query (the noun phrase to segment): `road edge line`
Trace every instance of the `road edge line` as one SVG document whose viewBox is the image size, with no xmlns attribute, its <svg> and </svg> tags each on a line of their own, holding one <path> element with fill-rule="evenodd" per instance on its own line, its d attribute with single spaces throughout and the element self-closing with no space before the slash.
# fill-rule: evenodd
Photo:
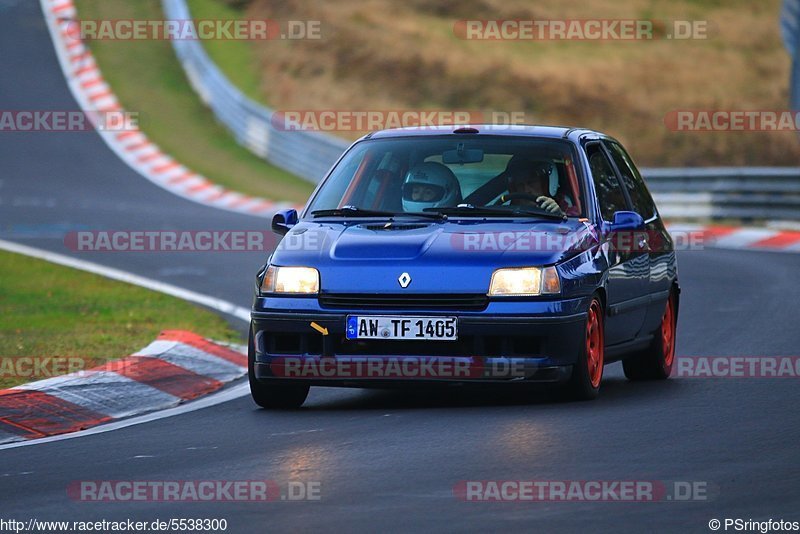
<svg viewBox="0 0 800 534">
<path fill-rule="evenodd" d="M 32 247 L 0 239 L 0 250 L 17 253 L 43 260 L 56 264 L 81 270 L 162 293 L 204 306 L 211 309 L 247 322 L 250 322 L 250 310 L 219 298 L 206 295 L 170 284 L 151 279 L 115 268 L 103 266 L 95 263 Z"/>
</svg>

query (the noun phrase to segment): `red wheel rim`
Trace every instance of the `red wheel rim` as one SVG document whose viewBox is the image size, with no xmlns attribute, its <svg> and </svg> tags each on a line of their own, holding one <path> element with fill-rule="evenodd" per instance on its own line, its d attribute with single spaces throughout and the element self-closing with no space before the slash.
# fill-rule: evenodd
<svg viewBox="0 0 800 534">
<path fill-rule="evenodd" d="M 673 304 L 673 300 L 671 296 L 667 302 L 666 309 L 662 321 L 661 329 L 662 341 L 662 349 L 664 356 L 664 362 L 666 367 L 671 367 L 674 358 L 675 348 L 675 326 Z"/>
<path fill-rule="evenodd" d="M 587 315 L 586 332 L 586 351 L 587 369 L 590 382 L 593 388 L 599 387 L 602 378 L 604 355 L 603 336 L 600 307 L 598 301 L 593 300 L 591 304 Z"/>
</svg>

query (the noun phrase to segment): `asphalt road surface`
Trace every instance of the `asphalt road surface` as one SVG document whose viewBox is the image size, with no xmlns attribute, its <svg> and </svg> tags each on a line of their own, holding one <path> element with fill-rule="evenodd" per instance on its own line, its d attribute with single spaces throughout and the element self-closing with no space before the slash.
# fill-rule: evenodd
<svg viewBox="0 0 800 534">
<path fill-rule="evenodd" d="M 246 397 L 174 417 L 92 436 L 0 451 L 0 519 L 85 520 L 227 518 L 230 533 L 263 530 L 490 530 L 520 527 L 542 531 L 707 531 L 711 518 L 800 520 L 800 392 L 797 379 L 674 379 L 658 383 L 628 383 L 617 364 L 607 367 L 600 400 L 586 403 L 562 403 L 546 396 L 452 390 L 436 392 L 313 389 L 303 410 L 276 414 L 259 409 Z M 176 229 L 265 230 L 267 220 L 202 207 L 159 189 L 129 169 L 92 133 L 0 133 L 0 231 L 5 238 L 122 269 L 249 306 L 253 275 L 264 258 L 262 253 L 72 253 L 56 234 L 74 228 L 133 230 Z M 787 356 L 799 354 L 800 255 L 707 250 L 680 253 L 679 266 L 683 291 L 678 332 L 678 356 Z M 10 110 L 78 110 L 60 73 L 37 1 L 0 1 L 0 108 Z M 67 496 L 66 487 L 77 480 L 141 480 L 293 480 L 320 483 L 320 501 L 256 503 L 79 502 Z M 709 500 L 645 502 L 547 502 L 509 503 L 464 502 L 454 496 L 453 487 L 462 480 L 533 480 L 605 480 L 696 481 L 708 486 Z"/>
</svg>

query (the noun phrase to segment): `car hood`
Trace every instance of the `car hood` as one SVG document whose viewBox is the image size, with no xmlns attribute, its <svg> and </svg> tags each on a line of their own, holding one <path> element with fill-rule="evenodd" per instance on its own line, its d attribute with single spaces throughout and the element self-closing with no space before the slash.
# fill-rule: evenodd
<svg viewBox="0 0 800 534">
<path fill-rule="evenodd" d="M 434 221 L 412 219 L 401 221 L 300 221 L 280 242 L 271 259 L 272 264 L 280 266 L 307 266 L 317 268 L 320 273 L 321 293 L 373 293 L 377 292 L 416 293 L 486 293 L 492 272 L 501 267 L 554 265 L 586 249 L 587 243 L 596 242 L 596 234 L 591 226 L 574 218 L 563 222 L 534 220 L 496 221 L 475 219 Z M 412 281 L 403 289 L 398 280 L 402 273 L 408 273 Z"/>
</svg>

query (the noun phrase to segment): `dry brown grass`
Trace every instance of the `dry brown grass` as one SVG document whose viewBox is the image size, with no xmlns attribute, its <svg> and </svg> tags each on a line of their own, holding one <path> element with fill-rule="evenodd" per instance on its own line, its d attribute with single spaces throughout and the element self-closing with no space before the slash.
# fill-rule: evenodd
<svg viewBox="0 0 800 534">
<path fill-rule="evenodd" d="M 314 0 L 251 0 L 245 9 L 249 18 L 321 20 L 322 40 L 268 41 L 255 44 L 264 99 L 277 109 L 467 109 L 521 111 L 537 123 L 579 125 L 606 131 L 628 144 L 641 165 L 795 165 L 800 155 L 797 136 L 790 132 L 754 133 L 680 133 L 668 131 L 663 122 L 664 114 L 676 109 L 786 109 L 790 60 L 781 44 L 778 28 L 779 0 L 594 0 L 590 3 L 555 0 L 444 0 L 440 1 L 340 0 L 333 2 Z M 674 20 L 709 19 L 716 33 L 709 40 L 628 42 L 556 42 L 464 41 L 453 35 L 453 24 L 460 19 L 505 19 L 612 18 Z"/>
</svg>

